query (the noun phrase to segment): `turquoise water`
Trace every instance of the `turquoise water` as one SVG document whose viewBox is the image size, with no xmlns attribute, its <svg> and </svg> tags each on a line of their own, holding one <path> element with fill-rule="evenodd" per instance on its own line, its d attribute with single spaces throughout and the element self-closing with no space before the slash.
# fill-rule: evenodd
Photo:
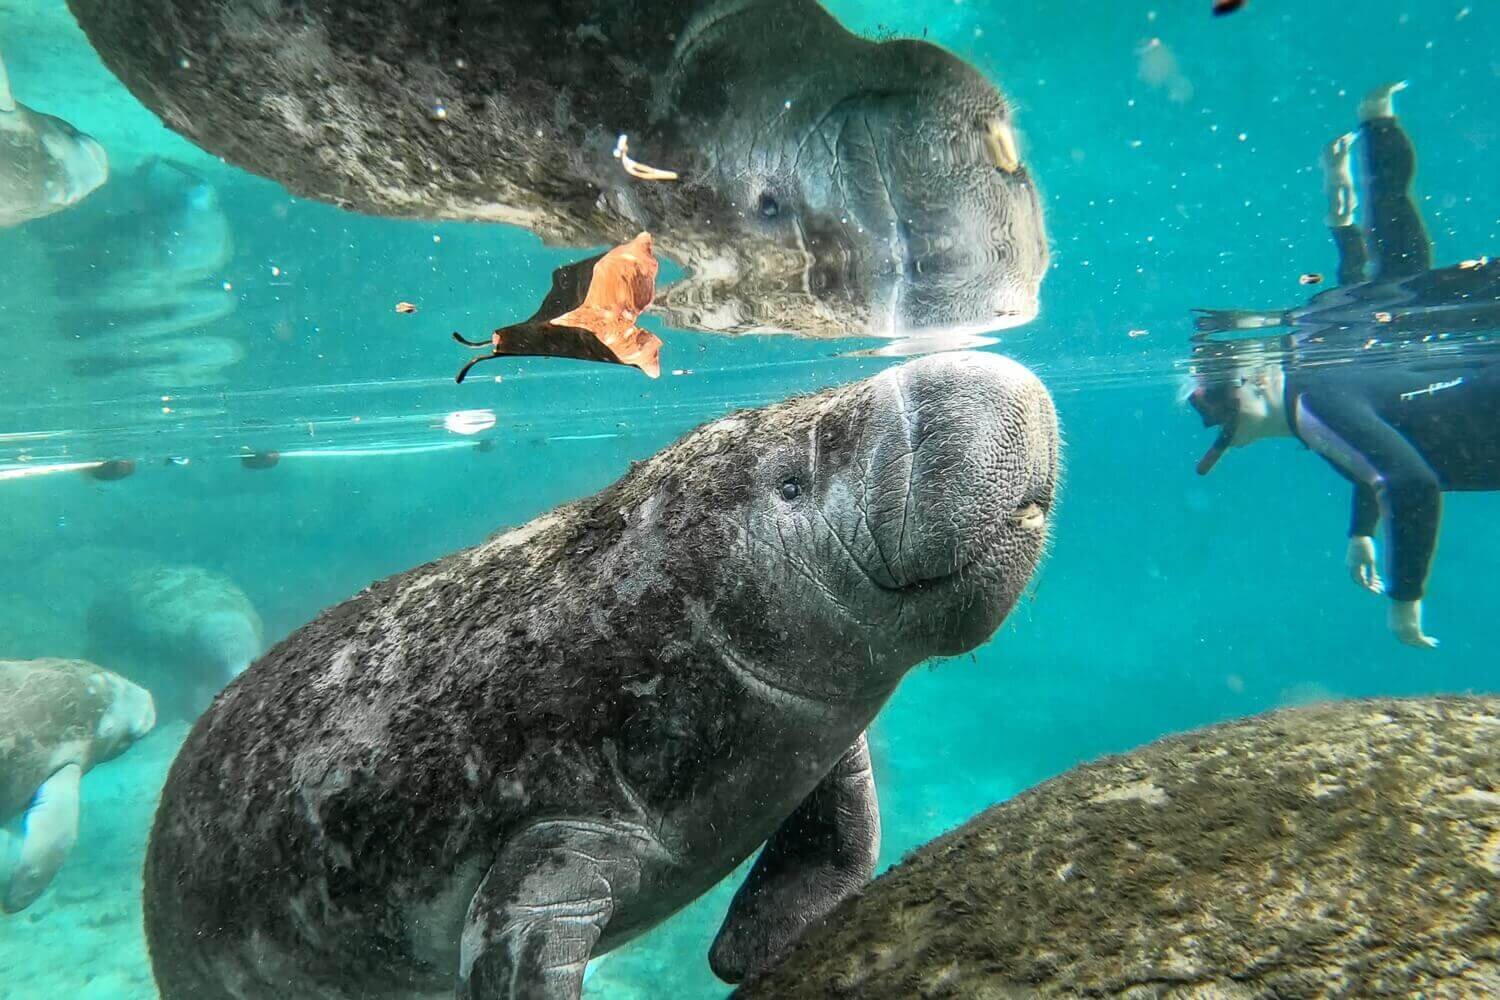
<svg viewBox="0 0 1500 1000">
<path fill-rule="evenodd" d="M 1449 495 L 1425 614 L 1438 651 L 1407 650 L 1388 636 L 1382 602 L 1350 585 L 1343 567 L 1348 488 L 1319 459 L 1287 441 L 1234 453 L 1207 479 L 1192 472 L 1209 434 L 1178 400 L 1192 307 L 1287 306 L 1306 299 L 1299 275 L 1334 272 L 1317 159 L 1322 143 L 1353 126 L 1359 95 L 1386 79 L 1410 80 L 1396 106 L 1421 155 L 1416 188 L 1442 264 L 1500 247 L 1496 90 L 1500 8 L 1480 2 L 1297 3 L 1255 0 L 1234 17 L 1210 18 L 1207 3 L 828 3 L 847 26 L 871 35 L 927 36 L 996 79 L 1015 105 L 1023 149 L 1043 193 L 1053 254 L 1039 318 L 991 347 L 1028 363 L 1052 388 L 1066 437 L 1066 476 L 1050 553 L 1027 598 L 977 654 L 914 670 L 873 731 L 887 862 L 982 809 L 1080 761 L 1213 721 L 1321 697 L 1497 689 L 1494 608 L 1500 607 L 1500 497 Z M 100 255 L 68 213 L 0 233 L 0 318 L 7 340 L 0 380 L 0 468 L 132 458 L 135 475 L 105 483 L 69 472 L 0 480 L 0 658 L 85 655 L 87 605 L 128 567 L 162 561 L 211 567 L 239 583 L 276 640 L 365 585 L 602 487 L 691 426 L 729 410 L 860 377 L 891 361 L 836 356 L 866 343 L 701 335 L 664 329 L 663 378 L 650 382 L 628 369 L 535 359 L 494 363 L 460 387 L 450 329 L 474 336 L 528 314 L 556 266 L 582 256 L 510 227 L 380 220 L 309 202 L 220 162 L 165 129 L 112 78 L 57 0 L 0 0 L 0 45 L 17 97 L 97 137 L 119 178 L 153 154 L 186 163 L 215 189 L 234 244 L 227 260 L 181 279 L 217 318 L 183 328 L 227 347 L 112 372 L 83 363 L 102 352 L 151 352 L 154 343 L 118 324 L 121 295 L 96 292 L 122 254 Z M 85 779 L 81 839 L 47 895 L 0 927 L 0 996 L 153 996 L 139 924 L 139 865 L 155 794 L 185 729 L 177 722 Z M 589 996 L 722 996 L 703 957 L 733 888 L 731 883 L 598 965 Z M 450 411 L 492 409 L 489 451 L 442 428 Z M 274 470 L 242 469 L 242 450 L 280 451 Z M 149 277 L 170 264 L 129 263 Z"/>
</svg>

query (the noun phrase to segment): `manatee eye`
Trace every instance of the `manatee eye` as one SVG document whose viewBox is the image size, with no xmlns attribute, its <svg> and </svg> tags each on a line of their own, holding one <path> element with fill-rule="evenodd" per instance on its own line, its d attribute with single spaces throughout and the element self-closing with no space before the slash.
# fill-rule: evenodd
<svg viewBox="0 0 1500 1000">
<path fill-rule="evenodd" d="M 769 219 L 773 219 L 779 216 L 780 212 L 780 207 L 778 202 L 774 196 L 768 192 L 760 194 L 758 202 L 758 210 L 760 215 L 764 218 Z"/>
<path fill-rule="evenodd" d="M 783 499 L 787 501 L 792 501 L 797 499 L 801 493 L 801 487 L 796 479 L 789 478 L 783 482 L 780 488 L 780 493 Z"/>
</svg>

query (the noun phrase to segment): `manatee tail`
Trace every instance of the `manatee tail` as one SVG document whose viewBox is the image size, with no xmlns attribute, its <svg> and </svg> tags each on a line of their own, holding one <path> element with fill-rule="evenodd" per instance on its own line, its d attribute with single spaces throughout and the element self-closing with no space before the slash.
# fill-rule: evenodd
<svg viewBox="0 0 1500 1000">
<path fill-rule="evenodd" d="M 1262 311 L 1195 309 L 1194 325 L 1196 330 L 1201 333 L 1248 330 L 1287 326 L 1291 325 L 1287 313 L 1280 311 Z"/>
</svg>

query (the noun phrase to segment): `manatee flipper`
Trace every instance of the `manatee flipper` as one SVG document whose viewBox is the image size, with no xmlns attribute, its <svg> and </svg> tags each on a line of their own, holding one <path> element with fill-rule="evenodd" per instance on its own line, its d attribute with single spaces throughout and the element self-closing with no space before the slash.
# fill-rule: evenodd
<svg viewBox="0 0 1500 1000">
<path fill-rule="evenodd" d="M 618 904 L 639 891 L 644 867 L 670 859 L 664 847 L 643 827 L 625 823 L 585 820 L 559 820 L 540 823 L 507 842 L 472 898 L 462 934 L 458 996 L 467 1000 L 522 996 L 528 1000 L 576 1000 L 581 994 L 586 967 L 595 946 Z"/>
<path fill-rule="evenodd" d="M 711 967 L 722 980 L 733 983 L 769 967 L 799 938 L 806 928 L 824 918 L 835 906 L 866 883 L 874 875 L 880 842 L 879 813 L 866 736 L 862 735 L 821 782 L 774 833 L 734 898 L 709 954 Z"/>
<path fill-rule="evenodd" d="M 79 810 L 79 789 L 82 771 L 78 764 L 68 764 L 56 772 L 40 786 L 25 815 L 23 840 L 19 860 L 13 872 L 0 905 L 7 913 L 14 913 L 28 906 L 40 896 L 64 862 L 77 837 Z"/>
</svg>

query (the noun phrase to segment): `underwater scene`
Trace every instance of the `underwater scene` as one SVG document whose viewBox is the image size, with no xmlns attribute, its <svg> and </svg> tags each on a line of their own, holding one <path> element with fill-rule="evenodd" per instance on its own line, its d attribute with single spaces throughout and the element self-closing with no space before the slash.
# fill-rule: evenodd
<svg viewBox="0 0 1500 1000">
<path fill-rule="evenodd" d="M 860 998 L 1500 996 L 1500 362 L 1499 6 L 1479 0 L 1077 0 L 425 0 L 0 0 L 0 998 Z"/>
</svg>

